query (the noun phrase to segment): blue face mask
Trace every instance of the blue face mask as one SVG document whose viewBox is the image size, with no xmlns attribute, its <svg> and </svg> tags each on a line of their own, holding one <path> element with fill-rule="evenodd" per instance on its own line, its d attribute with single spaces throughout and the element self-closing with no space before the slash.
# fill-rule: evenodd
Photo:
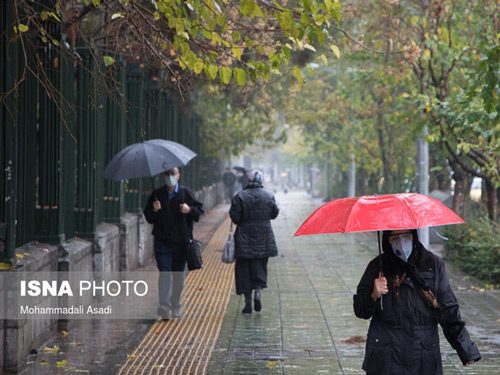
<svg viewBox="0 0 500 375">
<path fill-rule="evenodd" d="M 167 186 L 172 187 L 173 187 L 177 184 L 177 180 L 175 176 L 171 175 L 169 175 L 166 180 L 166 182 Z"/>
<path fill-rule="evenodd" d="M 412 252 L 413 248 L 413 236 L 410 234 L 403 234 L 405 235 L 394 236 L 389 238 L 389 242 L 395 255 L 404 261 L 407 262 Z"/>
</svg>

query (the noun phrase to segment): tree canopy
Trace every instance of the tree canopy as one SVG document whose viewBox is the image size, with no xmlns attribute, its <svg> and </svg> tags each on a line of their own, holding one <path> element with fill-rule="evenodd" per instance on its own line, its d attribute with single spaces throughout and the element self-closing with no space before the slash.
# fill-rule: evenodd
<svg viewBox="0 0 500 375">
<path fill-rule="evenodd" d="M 244 0 L 240 1 L 224 0 L 151 0 L 63 0 L 40 2 L 25 0 L 16 0 L 18 21 L 13 27 L 18 36 L 22 38 L 31 32 L 37 33 L 43 43 L 58 47 L 63 43 L 68 50 L 81 43 L 94 47 L 106 66 L 113 65 L 119 55 L 133 62 L 165 69 L 169 80 L 180 89 L 185 90 L 188 78 L 197 77 L 205 80 L 244 86 L 249 82 L 265 82 L 274 74 L 282 76 L 294 53 L 306 50 L 315 51 L 317 46 L 328 45 L 334 50 L 339 50 L 332 41 L 341 18 L 340 0 Z M 60 25 L 65 40 L 61 41 L 56 29 L 47 26 L 54 23 Z M 296 69 L 292 72 L 301 80 L 300 71 Z"/>
</svg>

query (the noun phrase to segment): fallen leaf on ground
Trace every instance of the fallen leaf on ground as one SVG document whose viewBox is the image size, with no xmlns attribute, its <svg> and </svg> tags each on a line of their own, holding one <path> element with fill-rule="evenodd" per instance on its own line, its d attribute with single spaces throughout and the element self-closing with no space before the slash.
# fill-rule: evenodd
<svg viewBox="0 0 500 375">
<path fill-rule="evenodd" d="M 270 369 L 274 369 L 277 365 L 277 361 L 267 361 L 266 367 Z"/>
<path fill-rule="evenodd" d="M 67 363 L 67 360 L 61 360 L 56 362 L 56 367 L 61 368 L 62 368 L 66 367 Z"/>
<path fill-rule="evenodd" d="M 46 353 L 52 353 L 56 354 L 58 353 L 60 349 L 59 346 L 55 345 L 52 347 L 44 347 L 43 352 Z"/>
</svg>

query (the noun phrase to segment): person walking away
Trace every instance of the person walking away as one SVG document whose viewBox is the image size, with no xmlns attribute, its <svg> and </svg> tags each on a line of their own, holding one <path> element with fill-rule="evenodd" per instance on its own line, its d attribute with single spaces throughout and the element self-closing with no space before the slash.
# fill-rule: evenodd
<svg viewBox="0 0 500 375">
<path fill-rule="evenodd" d="M 225 200 L 228 204 L 230 202 L 232 197 L 234 193 L 234 189 L 236 181 L 236 176 L 231 171 L 229 167 L 226 167 L 223 174 L 222 179 L 224 186 L 225 196 Z"/>
<path fill-rule="evenodd" d="M 418 240 L 417 230 L 402 230 L 384 231 L 382 239 L 383 253 L 369 263 L 361 279 L 354 297 L 354 310 L 357 317 L 371 320 L 368 332 L 363 368 L 367 374 L 388 375 L 438 375 L 443 374 L 439 341 L 438 324 L 442 327 L 446 339 L 455 350 L 465 366 L 472 364 L 481 358 L 478 348 L 471 340 L 460 315 L 458 302 L 450 286 L 442 259 L 428 251 Z"/>
<path fill-rule="evenodd" d="M 175 167 L 164 173 L 166 184 L 153 192 L 150 196 L 144 210 L 144 215 L 148 223 L 153 224 L 154 252 L 157 266 L 160 273 L 158 282 L 159 296 L 159 302 L 158 313 L 162 319 L 181 318 L 181 296 L 184 285 L 186 262 L 186 246 L 193 237 L 193 222 L 197 222 L 203 213 L 202 204 L 196 200 L 190 190 L 179 183 L 181 175 L 180 168 Z"/>
<path fill-rule="evenodd" d="M 261 290 L 267 287 L 267 270 L 268 258 L 277 256 L 278 252 L 270 220 L 275 219 L 280 213 L 273 194 L 263 188 L 263 173 L 258 170 L 252 170 L 248 175 L 248 182 L 245 188 L 233 197 L 230 209 L 230 218 L 237 226 L 234 236 L 235 242 L 235 270 L 236 292 L 239 295 L 243 294 L 245 299 L 245 305 L 242 313 L 252 313 L 252 291 L 254 291 L 254 311 L 260 311 L 262 307 L 261 296 Z"/>
</svg>

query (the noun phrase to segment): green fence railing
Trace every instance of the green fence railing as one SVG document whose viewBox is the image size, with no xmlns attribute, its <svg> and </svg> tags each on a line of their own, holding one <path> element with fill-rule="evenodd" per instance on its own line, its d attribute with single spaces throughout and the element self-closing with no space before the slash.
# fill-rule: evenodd
<svg viewBox="0 0 500 375">
<path fill-rule="evenodd" d="M 205 157 L 200 132 L 203 120 L 195 115 L 187 102 L 181 101 L 176 91 L 162 83 L 162 72 L 157 69 L 150 70 L 117 58 L 115 64 L 107 68 L 102 65 L 99 51 L 91 51 L 86 47 L 72 47 L 62 39 L 60 49 L 42 42 L 34 29 L 22 34 L 38 47 L 22 52 L 19 39 L 13 33 L 15 0 L 5 0 L 0 13 L 0 198 L 0 261 L 11 261 L 16 247 L 34 240 L 58 243 L 75 236 L 94 238 L 97 225 L 101 222 L 118 223 L 125 212 L 141 212 L 152 187 L 147 178 L 118 182 L 106 180 L 101 176 L 105 166 L 117 152 L 127 145 L 153 138 L 162 138 L 179 142 L 194 150 L 198 155 L 183 171 L 183 182 L 195 191 L 218 180 L 219 165 L 218 159 Z M 44 84 L 26 69 L 24 55 L 26 51 L 30 70 L 42 69 Z M 47 22 L 47 30 L 53 37 L 59 34 L 60 24 Z M 155 177 L 156 186 L 163 184 L 162 177 Z"/>
</svg>

